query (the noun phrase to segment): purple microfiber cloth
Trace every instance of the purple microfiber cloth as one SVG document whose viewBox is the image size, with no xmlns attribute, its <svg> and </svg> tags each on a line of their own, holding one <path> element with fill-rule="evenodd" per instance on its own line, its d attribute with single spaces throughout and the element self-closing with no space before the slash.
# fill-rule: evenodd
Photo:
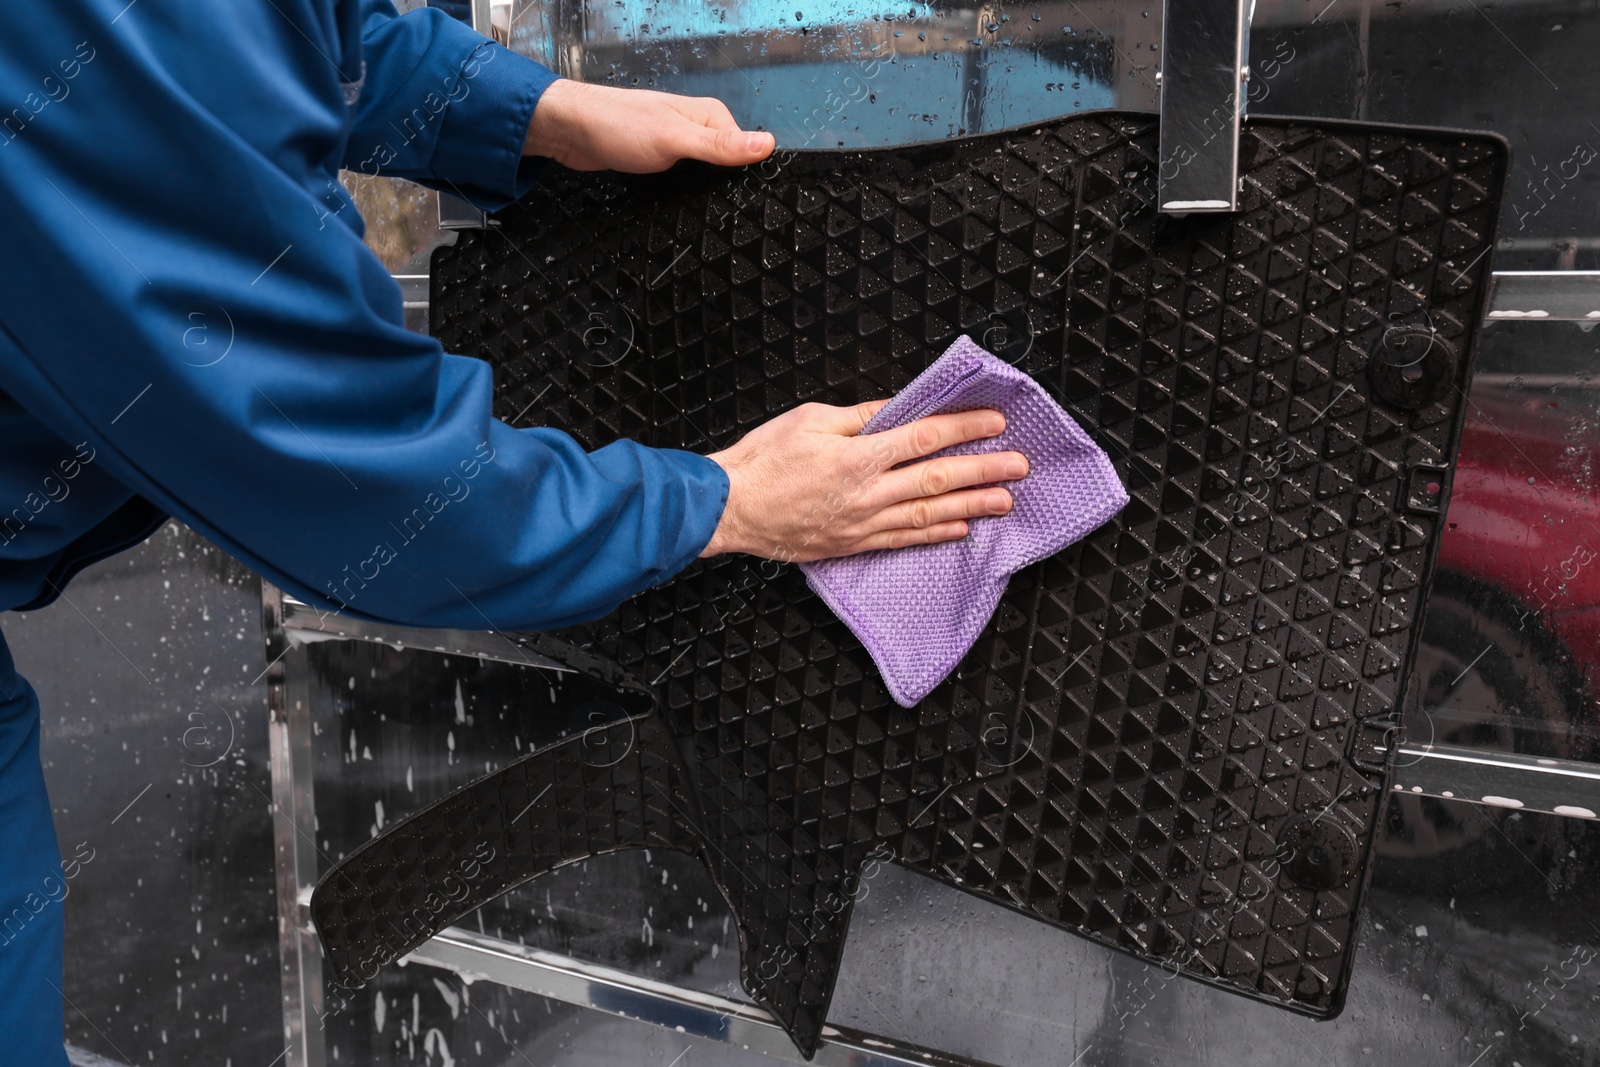
<svg viewBox="0 0 1600 1067">
<path fill-rule="evenodd" d="M 960 541 L 877 551 L 800 565 L 812 588 L 851 629 L 876 661 L 891 695 L 901 706 L 912 707 L 943 681 L 970 649 L 996 609 L 1011 574 L 1076 542 L 1117 513 L 1130 499 L 1106 455 L 1033 379 L 962 336 L 935 362 L 869 420 L 862 433 L 884 431 L 933 414 L 989 407 L 1005 415 L 1008 428 L 998 437 L 952 446 L 937 456 L 1018 450 L 1031 462 L 1028 476 L 1006 485 L 1015 500 L 1010 514 L 970 520 L 968 536 Z"/>
</svg>

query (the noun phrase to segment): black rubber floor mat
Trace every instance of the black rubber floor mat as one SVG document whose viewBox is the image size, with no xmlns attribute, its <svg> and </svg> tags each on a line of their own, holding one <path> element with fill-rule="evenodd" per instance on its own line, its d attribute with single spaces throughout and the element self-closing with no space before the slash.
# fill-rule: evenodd
<svg viewBox="0 0 1600 1067">
<path fill-rule="evenodd" d="M 555 655 L 610 685 L 597 685 L 581 678 L 574 696 L 584 728 L 452 793 L 377 835 L 324 874 L 313 895 L 312 914 L 326 955 L 341 986 L 357 986 L 485 902 L 558 866 L 626 848 L 675 849 L 705 858 L 705 841 L 694 812 L 695 800 L 673 738 L 647 690 L 632 684 L 614 666 L 555 642 L 536 638 L 528 645 L 543 656 Z"/>
<path fill-rule="evenodd" d="M 431 326 L 446 347 L 495 364 L 498 415 L 563 428 L 591 447 L 619 438 L 710 452 L 802 400 L 845 404 L 888 395 L 907 383 L 963 332 L 1036 377 L 1110 453 L 1133 500 L 1121 515 L 1070 549 L 1016 575 L 992 623 L 952 677 L 913 711 L 893 704 L 864 649 L 790 568 L 737 557 L 699 564 L 598 622 L 557 636 L 651 689 L 682 754 L 695 801 L 673 808 L 724 892 L 740 929 L 743 983 L 811 1054 L 833 990 L 857 874 L 872 853 L 1203 981 L 1316 1016 L 1333 1016 L 1344 1001 L 1385 776 L 1445 504 L 1508 159 L 1503 142 L 1487 135 L 1252 119 L 1241 136 L 1241 211 L 1177 219 L 1154 212 L 1156 125 L 1150 116 L 1099 113 L 972 139 L 898 150 L 801 154 L 734 172 L 685 165 L 658 177 L 551 173 L 524 203 L 434 256 Z M 382 873 L 324 880 L 312 905 L 319 926 L 371 920 L 390 887 Z M 525 865 L 530 875 L 572 854 L 565 846 Z"/>
</svg>

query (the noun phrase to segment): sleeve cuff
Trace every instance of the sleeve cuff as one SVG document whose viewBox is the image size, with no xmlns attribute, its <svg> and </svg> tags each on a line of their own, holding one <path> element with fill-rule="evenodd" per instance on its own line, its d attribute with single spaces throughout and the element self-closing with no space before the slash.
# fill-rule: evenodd
<svg viewBox="0 0 1600 1067">
<path fill-rule="evenodd" d="M 559 78 L 553 71 L 496 43 L 485 41 L 462 66 L 461 79 L 471 87 L 467 95 L 453 101 L 446 113 L 432 163 L 434 174 L 481 210 L 495 211 L 510 205 L 531 189 L 549 160 L 521 155 L 534 110 L 545 89 Z"/>
<path fill-rule="evenodd" d="M 627 547 L 642 564 L 643 578 L 628 596 L 667 580 L 694 562 L 712 538 L 728 501 L 729 479 L 720 465 L 707 457 L 682 450 L 647 447 L 624 438 L 591 453 L 591 459 L 602 476 L 619 483 L 642 486 L 644 493 L 633 544 Z"/>
<path fill-rule="evenodd" d="M 683 520 L 678 526 L 676 539 L 670 531 L 663 531 L 663 538 L 676 562 L 668 573 L 662 575 L 662 580 L 683 569 L 700 556 L 714 535 L 728 501 L 730 483 L 726 473 L 719 464 L 705 456 L 677 450 L 660 450 L 665 460 L 681 469 L 687 497 Z"/>
</svg>

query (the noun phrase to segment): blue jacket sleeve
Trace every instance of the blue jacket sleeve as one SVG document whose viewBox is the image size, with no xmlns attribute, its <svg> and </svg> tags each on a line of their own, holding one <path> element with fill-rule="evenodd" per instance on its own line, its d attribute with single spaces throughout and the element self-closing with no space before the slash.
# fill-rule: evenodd
<svg viewBox="0 0 1600 1067">
<path fill-rule="evenodd" d="M 105 468 L 132 490 L 192 525 L 298 597 L 365 616 L 415 625 L 479 628 L 544 628 L 596 616 L 692 562 L 712 535 L 727 495 L 726 475 L 706 457 L 623 442 L 589 453 L 553 429 L 515 429 L 490 417 L 491 369 L 402 328 L 399 290 L 350 226 L 329 223 L 319 190 L 339 156 L 345 117 L 315 11 L 291 27 L 274 21 L 311 4 L 177 6 L 225 24 L 194 27 L 145 0 L 112 27 L 121 0 L 64 0 L 0 43 L 0 95 L 25 95 L 39 56 L 78 56 L 71 92 L 0 147 L 0 261 L 20 266 L 0 293 L 0 387 L 66 440 L 91 442 Z M 504 131 L 455 135 L 442 125 L 426 164 L 432 174 L 470 179 L 473 157 L 488 161 L 481 188 L 506 190 L 507 173 L 492 174 Z M 400 52 L 369 67 L 369 76 L 403 94 Z M 492 118 L 490 83 L 476 80 L 468 101 Z M 428 67 L 436 41 L 412 70 Z"/>
<path fill-rule="evenodd" d="M 436 8 L 421 9 L 400 17 L 388 0 L 363 0 L 361 35 L 366 61 L 343 167 L 359 173 L 405 178 L 462 196 L 485 210 L 498 210 L 527 192 L 547 160 L 520 155 L 538 97 L 558 77 L 546 68 L 483 37 Z"/>
</svg>

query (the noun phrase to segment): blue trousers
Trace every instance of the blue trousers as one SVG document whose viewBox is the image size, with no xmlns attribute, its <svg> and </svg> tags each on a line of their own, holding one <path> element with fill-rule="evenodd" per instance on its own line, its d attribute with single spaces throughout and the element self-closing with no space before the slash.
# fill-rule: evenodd
<svg viewBox="0 0 1600 1067">
<path fill-rule="evenodd" d="M 0 1067 L 65 1067 L 62 977 L 63 963 L 64 899 L 70 888 L 64 874 L 40 761 L 40 708 L 32 686 L 17 674 L 9 651 L 0 633 Z"/>
</svg>

